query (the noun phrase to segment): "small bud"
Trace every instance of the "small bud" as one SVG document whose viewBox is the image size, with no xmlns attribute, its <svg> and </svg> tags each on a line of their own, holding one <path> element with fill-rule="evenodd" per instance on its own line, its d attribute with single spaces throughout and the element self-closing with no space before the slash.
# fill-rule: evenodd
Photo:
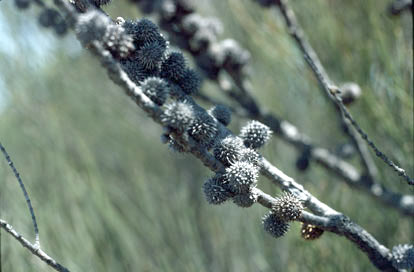
<svg viewBox="0 0 414 272">
<path fill-rule="evenodd" d="M 226 168 L 226 172 L 225 176 L 227 181 L 229 185 L 229 189 L 236 194 L 240 194 L 249 193 L 251 189 L 255 187 L 257 183 L 258 173 L 258 169 L 254 165 L 247 162 L 240 162 L 238 161 L 233 164 L 230 167 Z"/>
<path fill-rule="evenodd" d="M 200 75 L 199 77 L 198 73 L 191 69 L 186 69 L 184 73 L 184 75 L 177 83 L 182 89 L 186 94 L 191 95 L 195 93 L 199 90 L 201 82 Z"/>
<path fill-rule="evenodd" d="M 409 270 L 414 269 L 414 245 L 405 244 L 403 245 L 398 245 L 393 247 L 392 252 L 392 263 L 395 268 L 400 269 L 404 269 Z"/>
<path fill-rule="evenodd" d="M 186 62 L 184 57 L 182 53 L 178 52 L 172 52 L 162 64 L 161 67 L 161 76 L 168 79 L 172 80 L 176 82 L 184 78 L 186 70 Z"/>
<path fill-rule="evenodd" d="M 227 136 L 227 137 L 216 143 L 216 144 L 213 151 L 215 158 L 222 162 L 224 165 L 228 166 L 234 163 L 240 159 L 243 153 L 243 143 L 241 139 L 237 137 L 231 136 Z"/>
<path fill-rule="evenodd" d="M 250 192 L 248 193 L 235 195 L 233 198 L 233 203 L 234 203 L 239 206 L 245 208 L 252 206 L 253 204 L 257 202 L 257 195 Z"/>
<path fill-rule="evenodd" d="M 273 213 L 269 211 L 269 213 L 265 215 L 262 219 L 262 222 L 265 230 L 269 233 L 276 238 L 278 238 L 286 234 L 289 229 L 289 224 L 281 219 Z"/>
<path fill-rule="evenodd" d="M 342 102 L 346 105 L 349 105 L 361 96 L 361 89 L 358 84 L 351 82 L 350 82 L 343 84 L 340 88 L 340 92 L 339 96 L 342 98 Z"/>
<path fill-rule="evenodd" d="M 281 219 L 285 221 L 292 221 L 298 219 L 301 215 L 304 208 L 304 207 L 301 200 L 300 200 L 294 195 L 290 193 L 285 192 L 281 197 L 277 198 L 275 203 L 273 207 L 273 212 Z"/>
<path fill-rule="evenodd" d="M 212 115 L 220 122 L 225 126 L 229 125 L 231 121 L 231 111 L 227 106 L 221 105 L 215 105 L 213 108 L 209 109 L 209 113 Z"/>
<path fill-rule="evenodd" d="M 324 232 L 325 231 L 313 225 L 305 223 L 303 223 L 301 229 L 301 235 L 303 239 L 308 240 L 314 240 L 319 238 Z"/>
<path fill-rule="evenodd" d="M 191 125 L 194 120 L 194 115 L 195 115 L 193 107 L 185 101 L 183 102 L 172 102 L 167 105 L 165 110 L 161 117 L 162 122 L 168 126 L 172 128 L 176 129 L 182 132 L 186 130 Z"/>
<path fill-rule="evenodd" d="M 251 121 L 245 125 L 241 130 L 240 136 L 244 141 L 245 146 L 251 148 L 256 149 L 261 147 L 269 140 L 272 133 L 272 132 L 269 128 L 269 127 L 257 121 Z"/>
<path fill-rule="evenodd" d="M 223 181 L 223 177 L 219 175 L 216 175 L 205 182 L 203 186 L 203 191 L 207 201 L 209 204 L 213 204 L 215 205 L 220 204 L 224 202 L 229 198 L 230 198 L 232 194 L 226 187 L 226 186 Z"/>
<path fill-rule="evenodd" d="M 141 86 L 143 91 L 152 101 L 158 105 L 163 105 L 168 97 L 169 92 L 169 88 L 168 85 L 163 79 L 155 77 L 152 77 L 148 78 L 143 82 Z"/>
<path fill-rule="evenodd" d="M 189 134 L 195 139 L 206 146 L 211 148 L 212 143 L 213 143 L 218 131 L 216 122 L 215 121 L 210 115 L 203 113 L 199 113 L 192 125 L 189 128 Z"/>
</svg>

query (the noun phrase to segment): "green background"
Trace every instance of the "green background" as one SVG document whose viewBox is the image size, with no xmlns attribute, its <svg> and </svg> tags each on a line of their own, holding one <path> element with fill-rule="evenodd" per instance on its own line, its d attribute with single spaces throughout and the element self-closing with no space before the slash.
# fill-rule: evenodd
<svg viewBox="0 0 414 272">
<path fill-rule="evenodd" d="M 160 142 L 162 128 L 153 122 L 110 80 L 95 58 L 82 49 L 72 33 L 63 39 L 58 39 L 48 30 L 41 29 L 36 22 L 40 11 L 36 6 L 27 11 L 19 11 L 8 1 L 1 1 L 0 7 L 0 139 L 10 153 L 24 180 L 37 216 L 43 250 L 73 271 L 376 271 L 365 254 L 345 238 L 329 233 L 312 242 L 303 240 L 299 235 L 300 223 L 293 223 L 287 235 L 275 240 L 262 229 L 261 218 L 267 210 L 258 205 L 245 209 L 236 206 L 230 202 L 220 206 L 207 205 L 200 186 L 212 173 L 192 156 L 173 152 Z M 361 86 L 364 95 L 349 108 L 356 120 L 389 156 L 413 175 L 413 57 L 412 16 L 409 12 L 398 17 L 390 17 L 386 11 L 389 1 L 379 0 L 313 0 L 290 1 L 311 43 L 334 82 L 355 81 Z M 255 96 L 266 109 L 290 121 L 311 137 L 316 144 L 333 150 L 337 145 L 348 141 L 341 131 L 333 108 L 321 93 L 299 50 L 286 32 L 284 21 L 278 12 L 262 8 L 249 0 L 198 0 L 196 9 L 204 15 L 218 17 L 223 24 L 224 32 L 219 39 L 234 38 L 251 52 L 250 76 Z M 365 228 L 387 247 L 414 242 L 414 220 L 382 204 L 363 192 L 349 187 L 332 174 L 313 162 L 308 172 L 299 172 L 295 167 L 295 160 L 300 153 L 274 135 L 272 141 L 261 151 L 267 158 L 321 200 L 346 215 Z M 20 189 L 5 161 L 0 159 L 0 192 L 1 216 L 32 242 L 34 236 L 29 214 Z M 1 257 L 3 271 L 53 271 L 3 231 L 1 235 Z M 380 171 L 380 182 L 394 191 L 413 194 L 413 190 L 380 160 L 374 159 Z M 134 6 L 126 1 L 115 1 L 105 9 L 112 17 L 139 18 L 143 17 Z M 224 99 L 215 82 L 203 83 L 203 91 L 219 99 Z M 281 192 L 267 180 L 261 177 L 258 187 L 273 196 Z M 237 133 L 246 120 L 234 116 L 231 127 Z M 356 156 L 349 161 L 360 169 L 359 160 Z"/>
</svg>

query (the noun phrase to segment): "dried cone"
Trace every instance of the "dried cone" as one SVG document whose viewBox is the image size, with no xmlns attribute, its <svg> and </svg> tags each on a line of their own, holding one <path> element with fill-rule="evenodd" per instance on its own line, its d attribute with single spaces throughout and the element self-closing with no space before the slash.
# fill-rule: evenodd
<svg viewBox="0 0 414 272">
<path fill-rule="evenodd" d="M 325 231 L 313 225 L 305 223 L 303 223 L 302 226 L 301 231 L 301 235 L 303 239 L 308 240 L 314 240 L 319 238 L 324 232 Z"/>
</svg>

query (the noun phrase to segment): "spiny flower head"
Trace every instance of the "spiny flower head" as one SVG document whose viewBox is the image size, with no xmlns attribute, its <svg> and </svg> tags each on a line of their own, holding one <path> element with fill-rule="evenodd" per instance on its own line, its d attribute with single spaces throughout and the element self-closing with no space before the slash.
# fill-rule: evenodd
<svg viewBox="0 0 414 272">
<path fill-rule="evenodd" d="M 234 203 L 239 206 L 245 208 L 252 206 L 253 204 L 257 202 L 257 195 L 251 192 L 248 193 L 240 194 L 234 196 L 233 199 L 233 203 Z"/>
<path fill-rule="evenodd" d="M 138 50 L 147 43 L 158 42 L 161 47 L 167 48 L 167 42 L 160 33 L 158 27 L 148 19 L 143 19 L 139 20 L 126 20 L 123 26 L 128 34 L 132 36 L 135 45 Z"/>
<path fill-rule="evenodd" d="M 398 269 L 405 269 L 409 270 L 414 269 L 414 245 L 405 244 L 403 245 L 398 245 L 393 247 L 392 252 L 392 262 L 394 267 Z"/>
<path fill-rule="evenodd" d="M 243 148 L 242 153 L 240 160 L 243 161 L 249 162 L 250 163 L 257 167 L 259 167 L 260 161 L 260 155 L 254 150 L 250 148 Z"/>
<path fill-rule="evenodd" d="M 107 28 L 106 32 L 103 38 L 104 47 L 109 50 L 115 58 L 119 59 L 120 58 L 125 58 L 132 53 L 135 49 L 133 42 L 132 37 L 126 34 L 124 29 L 121 24 L 110 24 Z"/>
<path fill-rule="evenodd" d="M 165 49 L 159 42 L 155 41 L 156 42 L 146 43 L 138 50 L 137 55 L 137 59 L 141 62 L 143 67 L 148 70 L 153 70 L 157 68 L 161 62 L 162 59 L 164 55 Z"/>
<path fill-rule="evenodd" d="M 197 72 L 196 72 L 192 69 L 186 69 L 183 76 L 177 83 L 182 89 L 186 94 L 191 95 L 197 92 L 198 92 L 201 83 L 201 79 Z"/>
<path fill-rule="evenodd" d="M 308 240 L 314 240 L 319 238 L 324 232 L 324 230 L 317 227 L 313 225 L 305 223 L 303 223 L 301 229 L 301 235 L 303 239 Z"/>
<path fill-rule="evenodd" d="M 255 149 L 259 148 L 265 144 L 270 138 L 272 132 L 269 128 L 269 127 L 257 121 L 253 120 L 246 124 L 241 130 L 241 132 L 240 136 L 244 141 L 245 146 L 248 147 Z"/>
<path fill-rule="evenodd" d="M 231 191 L 237 194 L 249 193 L 251 189 L 256 186 L 257 182 L 258 174 L 258 169 L 253 164 L 246 162 L 241 161 L 237 161 L 229 167 L 226 170 L 225 176 L 228 183 Z"/>
<path fill-rule="evenodd" d="M 128 58 L 120 60 L 120 63 L 123 69 L 127 74 L 130 79 L 136 84 L 139 85 L 147 78 L 153 75 L 153 73 L 152 72 L 147 70 L 142 66 L 141 62 L 138 61 L 134 58 Z"/>
<path fill-rule="evenodd" d="M 164 80 L 160 78 L 156 77 L 149 77 L 143 82 L 141 86 L 143 91 L 152 101 L 158 105 L 163 105 L 168 97 L 169 92 L 169 88 L 167 82 Z"/>
<path fill-rule="evenodd" d="M 224 165 L 228 166 L 237 161 L 241 158 L 243 150 L 243 143 L 241 139 L 230 135 L 226 137 L 220 141 L 217 142 L 213 150 L 213 155 L 214 153 L 215 158 L 222 162 Z"/>
<path fill-rule="evenodd" d="M 292 194 L 287 192 L 285 192 L 281 197 L 277 198 L 273 207 L 273 212 L 281 219 L 285 221 L 290 221 L 298 219 L 301 215 L 304 208 L 302 201 Z"/>
<path fill-rule="evenodd" d="M 272 212 L 267 213 L 262 219 L 262 222 L 265 230 L 269 233 L 276 238 L 278 238 L 286 234 L 289 229 L 289 224 L 281 219 L 276 215 Z"/>
<path fill-rule="evenodd" d="M 177 82 L 182 79 L 185 75 L 186 71 L 186 62 L 184 57 L 182 53 L 180 52 L 171 52 L 161 66 L 161 76 L 165 78 L 169 79 L 175 82 Z"/>
<path fill-rule="evenodd" d="M 211 148 L 211 146 L 218 131 L 216 122 L 215 121 L 211 116 L 205 113 L 201 112 L 200 111 L 192 124 L 189 128 L 189 134 L 198 141 L 206 146 L 206 147 Z"/>
<path fill-rule="evenodd" d="M 231 120 L 231 111 L 227 106 L 218 104 L 220 105 L 216 105 L 210 109 L 209 110 L 208 112 L 213 116 L 220 122 L 224 125 L 226 126 L 230 124 Z"/>
<path fill-rule="evenodd" d="M 185 101 L 180 102 L 175 102 L 168 103 L 164 112 L 161 116 L 161 119 L 164 124 L 170 127 L 178 130 L 182 132 L 186 130 L 191 125 L 194 120 L 194 116 L 195 114 L 192 105 Z"/>
<path fill-rule="evenodd" d="M 215 205 L 220 204 L 227 200 L 227 199 L 231 197 L 232 193 L 226 188 L 226 185 L 223 180 L 223 176 L 222 176 L 218 174 L 213 177 L 207 180 L 203 185 L 203 191 L 207 201 L 209 204 L 213 204 Z"/>
<path fill-rule="evenodd" d="M 41 12 L 38 19 L 40 25 L 47 28 L 53 26 L 56 22 L 59 15 L 59 13 L 56 9 L 50 8 L 46 8 L 41 11 Z"/>
<path fill-rule="evenodd" d="M 92 11 L 79 15 L 75 30 L 78 38 L 84 46 L 88 46 L 92 42 L 95 40 L 101 41 L 104 36 L 107 30 L 108 25 L 112 24 L 111 19 L 100 12 L 94 10 L 90 10 Z"/>
</svg>

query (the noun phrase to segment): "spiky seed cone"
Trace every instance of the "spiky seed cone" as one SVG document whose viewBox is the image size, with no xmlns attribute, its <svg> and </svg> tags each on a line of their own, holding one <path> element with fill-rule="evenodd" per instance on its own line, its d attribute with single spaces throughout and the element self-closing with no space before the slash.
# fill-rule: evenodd
<svg viewBox="0 0 414 272">
<path fill-rule="evenodd" d="M 400 269 L 405 269 L 409 270 L 414 269 L 414 245 L 405 244 L 403 245 L 398 245 L 393 247 L 392 252 L 392 263 L 395 268 Z"/>
<path fill-rule="evenodd" d="M 208 148 L 211 148 L 212 144 L 213 143 L 218 131 L 216 123 L 214 119 L 209 115 L 204 113 L 200 113 L 195 119 L 195 120 L 189 128 L 189 134 L 198 141 L 204 145 Z"/>
<path fill-rule="evenodd" d="M 226 185 L 223 180 L 223 176 L 217 175 L 207 180 L 203 185 L 203 191 L 207 201 L 210 204 L 218 205 L 224 202 L 232 196 L 232 194 L 226 187 Z"/>
<path fill-rule="evenodd" d="M 176 82 L 180 80 L 185 76 L 186 70 L 186 62 L 184 57 L 182 53 L 180 52 L 171 52 L 161 66 L 161 76 L 168 79 L 173 81 Z"/>
<path fill-rule="evenodd" d="M 104 45 L 112 54 L 116 59 L 121 59 L 125 58 L 135 51 L 135 48 L 131 37 L 125 33 L 125 29 L 122 27 L 122 23 L 113 24 L 109 25 L 106 31 L 105 35 L 103 39 Z M 122 20 L 124 19 L 118 16 L 118 20 Z"/>
<path fill-rule="evenodd" d="M 139 61 L 135 58 L 128 58 L 120 60 L 120 63 L 123 69 L 127 74 L 128 76 L 135 84 L 140 85 L 147 78 L 152 76 L 153 74 L 152 72 L 145 69 Z"/>
<path fill-rule="evenodd" d="M 275 214 L 279 216 L 281 220 L 288 221 L 292 221 L 298 219 L 301 215 L 304 208 L 302 201 L 297 198 L 297 197 L 290 193 L 285 192 L 281 197 L 277 198 L 272 210 L 273 210 Z"/>
<path fill-rule="evenodd" d="M 243 194 L 239 194 L 234 196 L 233 199 L 233 203 L 234 203 L 239 206 L 245 208 L 252 206 L 253 204 L 257 202 L 257 195 L 250 192 L 249 193 Z"/>
<path fill-rule="evenodd" d="M 184 75 L 181 79 L 177 81 L 177 83 L 182 89 L 186 94 L 191 95 L 197 93 L 200 87 L 201 81 L 201 79 L 199 75 L 194 70 L 190 69 L 186 69 L 184 73 Z"/>
<path fill-rule="evenodd" d="M 158 27 L 148 19 L 142 19 L 140 20 L 126 20 L 123 26 L 127 34 L 131 35 L 134 41 L 134 45 L 136 46 L 136 49 L 140 49 L 144 45 L 147 43 L 158 42 L 161 47 L 167 48 L 167 42 L 160 33 Z"/>
<path fill-rule="evenodd" d="M 39 16 L 39 24 L 44 27 L 50 27 L 55 24 L 59 15 L 59 12 L 56 10 L 52 8 L 46 8 L 42 10 Z"/>
<path fill-rule="evenodd" d="M 265 125 L 257 121 L 251 121 L 245 125 L 241 130 L 240 136 L 244 141 L 245 146 L 251 148 L 256 149 L 261 147 L 269 140 L 272 133 L 272 131 Z"/>
<path fill-rule="evenodd" d="M 228 166 L 237 161 L 241 158 L 243 150 L 243 143 L 241 139 L 237 137 L 232 136 L 228 136 L 220 141 L 216 143 L 216 144 L 213 150 L 213 153 L 216 159 L 220 160 L 221 162 L 227 166 Z"/>
<path fill-rule="evenodd" d="M 250 148 L 243 148 L 241 159 L 243 161 L 249 162 L 257 167 L 261 166 L 260 165 L 260 155 L 254 150 Z"/>
<path fill-rule="evenodd" d="M 207 111 L 213 116 L 220 122 L 224 125 L 227 126 L 230 124 L 231 120 L 231 111 L 227 106 L 221 105 L 216 105 L 212 108 L 208 110 L 210 111 Z"/>
<path fill-rule="evenodd" d="M 195 115 L 193 107 L 188 102 L 185 101 L 181 102 L 172 102 L 167 105 L 165 111 L 161 116 L 161 120 L 165 125 L 183 132 L 188 129 L 194 120 L 194 115 Z"/>
<path fill-rule="evenodd" d="M 308 240 L 314 240 L 319 238 L 324 232 L 325 231 L 313 225 L 305 223 L 303 223 L 301 229 L 301 235 L 303 239 Z"/>
<path fill-rule="evenodd" d="M 168 97 L 169 92 L 169 88 L 167 82 L 164 80 L 160 78 L 156 77 L 151 77 L 149 78 L 148 78 L 143 82 L 141 87 L 143 91 L 152 101 L 158 105 L 163 105 Z"/>
<path fill-rule="evenodd" d="M 262 219 L 262 222 L 265 230 L 269 233 L 276 238 L 278 238 L 286 234 L 289 229 L 289 224 L 281 219 L 276 215 L 272 212 L 267 213 Z"/>
<path fill-rule="evenodd" d="M 137 55 L 137 59 L 141 62 L 143 67 L 148 70 L 153 70 L 157 68 L 161 62 L 162 59 L 165 51 L 165 47 L 161 46 L 159 42 L 155 41 L 150 43 L 145 43 L 138 52 Z"/>
<path fill-rule="evenodd" d="M 247 162 L 237 161 L 229 167 L 226 170 L 225 176 L 229 186 L 229 189 L 233 192 L 237 194 L 242 194 L 249 193 L 252 188 L 256 186 L 257 182 L 258 172 L 258 168 L 252 164 Z"/>
</svg>

